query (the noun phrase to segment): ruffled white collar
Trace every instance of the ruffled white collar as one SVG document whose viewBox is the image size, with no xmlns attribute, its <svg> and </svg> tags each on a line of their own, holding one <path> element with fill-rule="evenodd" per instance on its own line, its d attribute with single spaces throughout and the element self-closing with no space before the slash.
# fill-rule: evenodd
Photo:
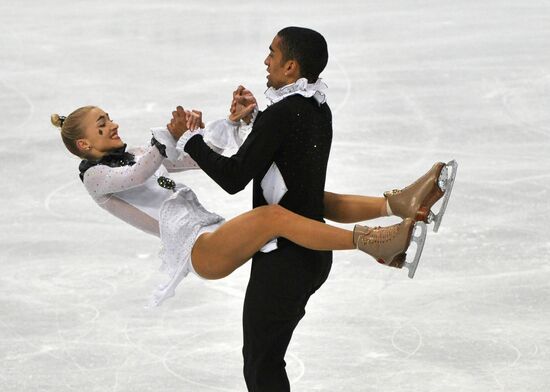
<svg viewBox="0 0 550 392">
<path fill-rule="evenodd" d="M 298 94 L 308 98 L 314 97 L 320 105 L 326 102 L 326 91 L 329 87 L 320 78 L 314 83 L 308 83 L 307 78 L 300 78 L 295 82 L 275 90 L 273 87 L 268 88 L 264 93 L 267 99 L 273 104 L 278 102 L 289 96 Z"/>
</svg>

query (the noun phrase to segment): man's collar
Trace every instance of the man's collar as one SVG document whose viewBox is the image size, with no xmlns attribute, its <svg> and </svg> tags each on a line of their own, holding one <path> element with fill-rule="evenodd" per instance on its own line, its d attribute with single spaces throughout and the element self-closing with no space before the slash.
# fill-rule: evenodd
<svg viewBox="0 0 550 392">
<path fill-rule="evenodd" d="M 287 97 L 293 95 L 298 94 L 308 98 L 313 97 L 317 100 L 318 104 L 320 105 L 326 102 L 326 91 L 329 87 L 320 78 L 314 83 L 308 83 L 307 78 L 299 78 L 296 82 L 277 89 L 271 87 L 266 90 L 264 94 L 271 104 L 277 103 Z"/>
</svg>

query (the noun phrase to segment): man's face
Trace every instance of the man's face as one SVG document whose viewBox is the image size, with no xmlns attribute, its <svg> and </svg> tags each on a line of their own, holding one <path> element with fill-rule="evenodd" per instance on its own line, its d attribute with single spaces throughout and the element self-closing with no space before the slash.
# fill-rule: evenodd
<svg viewBox="0 0 550 392">
<path fill-rule="evenodd" d="M 270 51 L 264 62 L 267 67 L 267 86 L 277 89 L 293 82 L 285 75 L 286 65 L 287 61 L 283 61 L 283 54 L 280 47 L 281 39 L 279 36 L 275 36 L 269 48 Z"/>
</svg>

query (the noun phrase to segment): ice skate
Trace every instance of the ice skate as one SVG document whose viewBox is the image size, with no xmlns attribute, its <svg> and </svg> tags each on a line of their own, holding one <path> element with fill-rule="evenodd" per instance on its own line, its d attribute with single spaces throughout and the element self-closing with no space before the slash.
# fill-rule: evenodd
<svg viewBox="0 0 550 392">
<path fill-rule="evenodd" d="M 415 222 L 410 218 L 406 218 L 402 223 L 386 227 L 374 227 L 374 228 L 358 225 L 354 227 L 353 238 L 355 246 L 376 259 L 379 263 L 397 268 L 405 267 L 409 270 L 408 277 L 413 278 L 421 256 L 427 231 L 425 222 Z M 412 262 L 406 262 L 406 253 L 411 242 L 417 242 L 416 252 Z M 415 234 L 418 230 L 419 234 Z"/>
<path fill-rule="evenodd" d="M 384 193 L 390 207 L 392 213 L 404 219 L 408 217 L 428 224 L 434 222 L 434 232 L 438 231 L 441 221 L 449 200 L 456 175 L 458 163 L 453 160 L 446 164 L 441 162 L 436 163 L 428 172 L 413 183 L 405 188 L 400 190 L 396 189 Z M 431 211 L 432 206 L 443 197 L 442 205 L 437 215 Z M 449 167 L 453 169 L 449 176 Z"/>
</svg>

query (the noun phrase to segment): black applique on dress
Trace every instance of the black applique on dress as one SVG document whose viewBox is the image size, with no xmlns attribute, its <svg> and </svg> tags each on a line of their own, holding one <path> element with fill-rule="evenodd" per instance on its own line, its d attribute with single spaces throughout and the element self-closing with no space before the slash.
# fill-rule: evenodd
<svg viewBox="0 0 550 392">
<path fill-rule="evenodd" d="M 84 177 L 84 173 L 90 168 L 97 165 L 101 164 L 106 165 L 110 167 L 118 167 L 135 164 L 135 157 L 133 154 L 126 152 L 127 145 L 125 144 L 121 147 L 113 150 L 108 153 L 98 160 L 82 160 L 79 166 L 79 170 L 80 172 L 79 176 L 82 182 Z"/>
</svg>

